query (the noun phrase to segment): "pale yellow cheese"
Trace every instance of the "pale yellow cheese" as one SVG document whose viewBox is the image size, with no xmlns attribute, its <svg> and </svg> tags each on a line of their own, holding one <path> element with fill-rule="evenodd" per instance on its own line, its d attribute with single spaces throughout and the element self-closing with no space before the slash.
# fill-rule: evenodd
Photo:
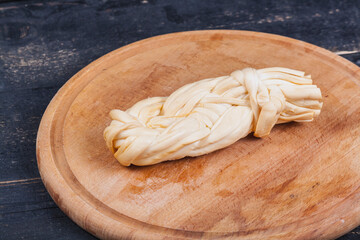
<svg viewBox="0 0 360 240">
<path fill-rule="evenodd" d="M 126 111 L 118 110 L 111 110 L 110 115 L 113 120 L 104 132 L 104 137 L 108 146 L 118 161 L 125 166 L 132 164 L 141 166 L 155 164 L 163 161 L 179 159 L 188 156 L 199 156 L 225 147 L 253 132 L 256 137 L 263 137 L 269 134 L 274 125 L 291 121 L 302 122 L 309 122 L 319 115 L 322 105 L 321 91 L 316 85 L 312 85 L 312 79 L 303 72 L 285 68 L 276 67 L 257 70 L 250 68 L 235 71 L 228 76 L 206 79 L 185 85 L 174 92 L 168 97 L 154 97 L 140 101 Z"/>
</svg>

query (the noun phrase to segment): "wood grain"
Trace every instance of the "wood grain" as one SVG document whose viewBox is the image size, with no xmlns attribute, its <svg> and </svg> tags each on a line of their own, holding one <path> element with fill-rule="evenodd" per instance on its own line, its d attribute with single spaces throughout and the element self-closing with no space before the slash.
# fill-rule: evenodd
<svg viewBox="0 0 360 240">
<path fill-rule="evenodd" d="M 124 238 L 210 238 L 215 237 L 253 239 L 330 239 L 341 235 L 360 224 L 360 165 L 359 156 L 360 78 L 359 69 L 351 63 L 321 48 L 296 40 L 275 35 L 241 31 L 214 30 L 170 34 L 144 40 L 116 50 L 92 63 L 77 74 L 59 91 L 46 110 L 39 129 L 37 144 L 37 154 L 40 173 L 47 189 L 60 208 L 78 224 L 96 236 L 107 239 Z M 257 139 L 250 136 L 224 149 L 204 156 L 163 163 L 148 167 L 122 167 L 111 155 L 104 143 L 101 133 L 110 120 L 107 115 L 110 109 L 116 108 L 125 109 L 141 99 L 152 96 L 165 96 L 184 84 L 205 78 L 224 75 L 236 69 L 247 67 L 261 68 L 279 66 L 303 70 L 310 74 L 323 93 L 324 105 L 321 115 L 315 122 L 307 124 L 286 124 L 275 127 L 269 138 Z"/>
</svg>

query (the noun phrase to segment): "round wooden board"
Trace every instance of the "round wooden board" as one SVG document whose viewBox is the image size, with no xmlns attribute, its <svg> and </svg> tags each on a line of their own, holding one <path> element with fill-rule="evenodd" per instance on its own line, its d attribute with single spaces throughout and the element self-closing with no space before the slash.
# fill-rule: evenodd
<svg viewBox="0 0 360 240">
<path fill-rule="evenodd" d="M 63 211 L 80 226 L 96 236 L 106 239 L 181 239 L 190 238 L 273 239 L 331 239 L 341 235 L 360 224 L 360 69 L 346 60 L 326 50 L 304 42 L 276 35 L 244 31 L 214 30 L 176 33 L 151 38 L 128 45 L 112 52 L 91 63 L 67 82 L 55 96 L 46 110 L 40 125 L 37 142 L 38 165 L 44 184 L 54 200 Z M 206 78 L 227 75 L 237 69 L 248 67 L 260 68 L 278 66 L 302 70 L 310 74 L 323 93 L 324 105 L 320 116 L 312 123 L 292 123 L 275 126 L 268 138 L 260 139 L 249 136 L 224 149 L 199 157 L 166 162 L 147 167 L 122 167 L 106 147 L 102 131 L 110 123 L 109 110 L 116 108 L 125 110 L 141 99 L 157 96 L 167 96 L 182 85 Z"/>
</svg>

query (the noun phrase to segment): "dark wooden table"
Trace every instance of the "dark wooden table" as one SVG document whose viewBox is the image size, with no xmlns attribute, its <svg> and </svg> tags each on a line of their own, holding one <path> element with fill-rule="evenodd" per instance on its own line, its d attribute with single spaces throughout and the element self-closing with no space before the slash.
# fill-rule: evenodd
<svg viewBox="0 0 360 240">
<path fill-rule="evenodd" d="M 325 48 L 360 65 L 360 1 L 293 1 L 289 0 L 255 1 L 213 0 L 209 1 L 191 0 L 156 0 L 98 1 L 94 0 L 62 1 L 0 1 L 0 148 L 0 239 L 95 239 L 75 224 L 55 205 L 41 181 L 36 163 L 35 146 L 37 130 L 43 113 L 50 100 L 61 86 L 73 75 L 95 59 L 113 50 L 135 41 L 164 33 L 203 29 L 237 29 L 258 31 L 278 34 L 306 41 Z M 339 239 L 360 239 L 360 226 Z"/>
</svg>

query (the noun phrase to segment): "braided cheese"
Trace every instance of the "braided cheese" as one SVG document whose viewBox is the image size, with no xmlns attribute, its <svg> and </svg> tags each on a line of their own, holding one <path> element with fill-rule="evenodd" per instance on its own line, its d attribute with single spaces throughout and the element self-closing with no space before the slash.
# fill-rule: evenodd
<svg viewBox="0 0 360 240">
<path fill-rule="evenodd" d="M 168 97 L 153 97 L 138 102 L 126 111 L 113 110 L 109 113 L 113 120 L 104 132 L 104 137 L 108 146 L 118 161 L 125 166 L 132 164 L 141 166 L 155 164 L 163 161 L 179 159 L 188 156 L 199 156 L 225 147 L 253 132 L 256 137 L 262 137 L 268 135 L 275 124 L 293 121 L 300 122 L 309 122 L 319 115 L 322 105 L 321 91 L 316 85 L 312 85 L 312 79 L 303 72 L 285 68 L 276 67 L 257 70 L 252 68 L 247 68 L 235 71 L 228 76 L 206 79 L 185 85 L 174 92 Z"/>
</svg>

